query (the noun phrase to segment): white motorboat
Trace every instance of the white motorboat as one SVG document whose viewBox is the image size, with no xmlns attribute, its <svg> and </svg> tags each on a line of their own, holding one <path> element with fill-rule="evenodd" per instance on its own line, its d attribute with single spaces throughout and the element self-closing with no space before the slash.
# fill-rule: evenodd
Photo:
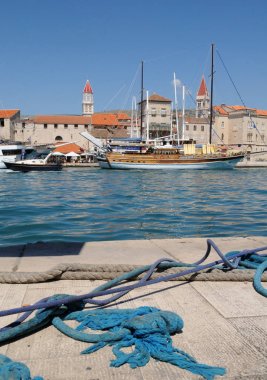
<svg viewBox="0 0 267 380">
<path fill-rule="evenodd" d="M 57 171 L 62 169 L 63 168 L 62 164 L 53 154 L 53 152 L 38 152 L 40 153 L 35 152 L 31 158 L 26 159 L 13 162 L 4 162 L 7 168 L 12 170 L 15 171 L 25 172 L 34 171 Z"/>
<path fill-rule="evenodd" d="M 14 162 L 20 159 L 26 158 L 29 154 L 33 152 L 35 150 L 31 147 L 26 147 L 22 144 L 0 144 L 0 169 L 5 169 L 6 167 L 5 163 L 3 162 Z"/>
</svg>

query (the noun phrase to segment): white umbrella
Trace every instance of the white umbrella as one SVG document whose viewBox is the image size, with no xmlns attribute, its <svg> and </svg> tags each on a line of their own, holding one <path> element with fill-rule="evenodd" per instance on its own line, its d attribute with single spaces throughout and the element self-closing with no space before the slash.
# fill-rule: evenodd
<svg viewBox="0 0 267 380">
<path fill-rule="evenodd" d="M 55 152 L 51 154 L 54 156 L 65 156 L 63 153 L 59 152 Z"/>
<path fill-rule="evenodd" d="M 79 155 L 74 152 L 70 152 L 65 155 L 67 157 L 79 157 Z"/>
</svg>

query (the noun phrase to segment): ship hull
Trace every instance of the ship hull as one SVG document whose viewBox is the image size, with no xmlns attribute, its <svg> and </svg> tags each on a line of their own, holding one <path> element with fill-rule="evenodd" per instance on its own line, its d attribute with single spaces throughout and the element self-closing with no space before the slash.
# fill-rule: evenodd
<svg viewBox="0 0 267 380">
<path fill-rule="evenodd" d="M 41 165 L 25 164 L 15 163 L 9 162 L 5 162 L 6 167 L 14 171 L 26 172 L 33 171 L 58 171 L 62 169 L 62 165 L 52 164 L 39 164 Z"/>
<path fill-rule="evenodd" d="M 243 159 L 243 155 L 238 156 L 215 158 L 200 159 L 202 158 L 195 159 L 193 158 L 183 159 L 172 159 L 154 160 L 148 157 L 145 159 L 141 159 L 141 155 L 136 159 L 133 157 L 126 158 L 125 156 L 117 157 L 111 156 L 107 156 L 106 159 L 102 159 L 99 163 L 101 168 L 110 169 L 115 169 L 128 170 L 132 169 L 149 170 L 158 170 L 162 169 L 173 170 L 189 170 L 193 169 L 197 170 L 218 169 L 233 169 L 238 162 Z"/>
</svg>

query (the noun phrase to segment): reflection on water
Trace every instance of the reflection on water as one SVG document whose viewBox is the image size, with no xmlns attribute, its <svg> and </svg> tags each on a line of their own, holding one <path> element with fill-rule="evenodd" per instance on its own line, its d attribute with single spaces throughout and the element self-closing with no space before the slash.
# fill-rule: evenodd
<svg viewBox="0 0 267 380">
<path fill-rule="evenodd" d="M 94 168 L 69 169 L 58 172 L 46 172 L 19 173 L 0 170 L 0 206 L 1 224 L 0 228 L 1 244 L 8 245 L 29 242 L 59 240 L 82 241 L 162 238 L 267 235 L 267 188 L 266 169 L 243 169 L 226 171 L 112 171 Z"/>
</svg>

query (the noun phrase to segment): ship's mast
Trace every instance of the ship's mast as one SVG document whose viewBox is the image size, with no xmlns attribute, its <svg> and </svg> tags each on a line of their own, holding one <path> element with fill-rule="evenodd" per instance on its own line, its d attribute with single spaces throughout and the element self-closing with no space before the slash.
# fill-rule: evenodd
<svg viewBox="0 0 267 380">
<path fill-rule="evenodd" d="M 143 61 L 141 61 L 141 95 L 140 112 L 140 137 L 142 141 L 143 129 L 143 94 L 144 90 L 143 75 Z"/>
<path fill-rule="evenodd" d="M 174 87 L 175 103 L 175 112 L 176 122 L 177 138 L 177 142 L 179 146 L 180 143 L 179 126 L 178 109 L 177 93 L 176 82 L 176 75 L 174 71 Z"/>
<path fill-rule="evenodd" d="M 209 142 L 211 145 L 212 141 L 212 133 L 213 115 L 213 86 L 214 68 L 214 44 L 212 44 L 211 47 L 211 79 L 210 96 L 210 120 L 209 137 Z"/>
</svg>

